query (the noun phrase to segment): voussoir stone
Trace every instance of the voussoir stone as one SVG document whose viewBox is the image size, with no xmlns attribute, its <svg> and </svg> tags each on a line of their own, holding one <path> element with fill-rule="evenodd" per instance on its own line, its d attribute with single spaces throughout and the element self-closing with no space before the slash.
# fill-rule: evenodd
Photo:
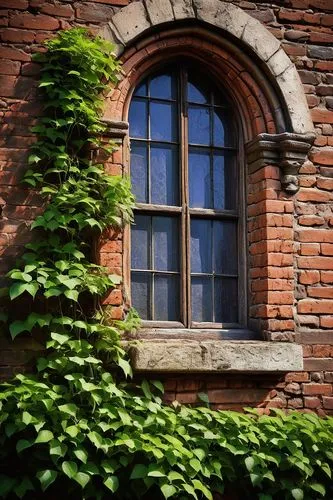
<svg viewBox="0 0 333 500">
<path fill-rule="evenodd" d="M 112 25 L 108 24 L 102 28 L 99 33 L 101 37 L 105 39 L 114 45 L 114 52 L 117 57 L 123 52 L 124 48 L 124 47 L 117 37 L 115 32 L 112 29 Z"/>
<path fill-rule="evenodd" d="M 282 48 L 281 48 L 271 56 L 267 62 L 267 64 L 270 69 L 275 76 L 277 76 L 283 73 L 288 67 L 292 65 L 291 61 Z"/>
<path fill-rule="evenodd" d="M 171 0 L 171 4 L 172 6 L 175 19 L 178 20 L 190 18 L 195 18 L 195 15 L 192 3 L 192 0 Z"/>
<path fill-rule="evenodd" d="M 261 23 L 255 19 L 249 18 L 248 22 L 247 22 L 241 38 L 247 45 L 249 45 L 262 60 L 267 61 L 274 53 L 278 51 L 280 47 L 280 43 L 267 29 L 263 27 Z"/>
<path fill-rule="evenodd" d="M 146 30 L 150 28 L 151 26 L 145 7 L 141 2 L 135 2 L 130 4 L 123 9 L 119 10 L 112 18 L 110 25 L 115 27 L 115 36 L 125 45 L 132 41 Z"/>
<path fill-rule="evenodd" d="M 140 344 L 130 347 L 129 350 L 134 370 L 139 371 L 180 372 L 222 372 L 226 371 L 237 372 L 273 372 L 294 371 L 303 370 L 302 348 L 298 344 L 257 341 L 236 341 L 232 342 L 220 341 L 187 341 L 181 340 L 154 340 L 144 341 Z"/>
<path fill-rule="evenodd" d="M 228 32 L 238 38 L 241 38 L 245 26 L 251 17 L 241 9 L 231 4 L 214 0 L 193 0 L 193 6 L 198 20 L 206 22 L 222 29 Z"/>
<path fill-rule="evenodd" d="M 174 16 L 172 6 L 169 0 L 144 0 L 145 6 L 146 4 L 146 9 L 152 25 L 160 24 L 165 22 L 169 22 L 174 20 Z"/>
</svg>

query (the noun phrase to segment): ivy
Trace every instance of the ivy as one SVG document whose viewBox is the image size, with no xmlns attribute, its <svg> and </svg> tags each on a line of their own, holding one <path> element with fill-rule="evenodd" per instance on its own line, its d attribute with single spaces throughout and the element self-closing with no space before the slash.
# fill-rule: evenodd
<svg viewBox="0 0 333 500">
<path fill-rule="evenodd" d="M 45 114 L 34 129 L 37 139 L 32 148 L 23 182 L 31 189 L 38 189 L 45 200 L 45 211 L 32 223 L 32 242 L 28 244 L 17 266 L 8 273 L 9 287 L 0 294 L 7 297 L 8 307 L 0 316 L 12 338 L 22 335 L 31 335 L 43 342 L 44 348 L 33 375 L 20 374 L 1 386 L 0 401 L 0 498 L 44 498 L 103 499 L 212 499 L 214 491 L 223 493 L 228 484 L 242 498 L 268 500 L 276 498 L 296 499 L 332 498 L 333 436 L 332 419 L 294 413 L 260 417 L 250 410 L 245 414 L 210 410 L 207 395 L 199 395 L 207 407 L 189 408 L 176 404 L 169 406 L 162 404 L 163 386 L 159 381 L 143 382 L 139 387 L 129 380 L 131 368 L 120 341 L 120 332 L 137 330 L 139 323 L 138 315 L 131 309 L 124 321 L 106 322 L 98 300 L 111 288 L 120 285 L 120 279 L 92 261 L 94 242 L 104 230 L 131 222 L 134 199 L 127 179 L 105 175 L 103 166 L 88 159 L 91 148 L 106 148 L 109 153 L 114 145 L 102 145 L 97 137 L 105 130 L 100 118 L 103 94 L 111 83 L 116 83 L 119 65 L 112 55 L 112 46 L 99 38 L 93 38 L 84 29 L 77 28 L 59 33 L 56 38 L 46 42 L 47 52 L 36 56 L 41 65 L 41 87 L 45 104 Z"/>
</svg>

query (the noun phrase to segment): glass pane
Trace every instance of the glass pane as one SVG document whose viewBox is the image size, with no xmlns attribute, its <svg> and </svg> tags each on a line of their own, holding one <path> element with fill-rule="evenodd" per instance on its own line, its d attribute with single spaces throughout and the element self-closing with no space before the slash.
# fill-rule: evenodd
<svg viewBox="0 0 333 500">
<path fill-rule="evenodd" d="M 129 131 L 130 137 L 135 138 L 147 138 L 147 102 L 142 100 L 133 99 L 130 106 L 129 117 Z"/>
<path fill-rule="evenodd" d="M 152 101 L 150 104 L 150 113 L 151 135 L 151 140 L 176 141 L 177 139 L 177 119 L 176 108 L 175 104 L 168 103 L 154 102 Z"/>
<path fill-rule="evenodd" d="M 234 323 L 238 323 L 238 284 L 237 279 L 227 278 L 215 278 L 214 283 L 214 291 L 215 313 L 215 322 Z"/>
<path fill-rule="evenodd" d="M 214 130 L 213 137 L 215 146 L 225 146 L 230 147 L 234 145 L 234 141 L 233 139 L 231 117 L 227 116 L 225 111 L 220 109 L 215 109 L 213 114 Z"/>
<path fill-rule="evenodd" d="M 132 269 L 150 269 L 149 249 L 151 244 L 150 229 L 151 217 L 141 215 L 137 215 L 135 218 L 131 233 L 131 265 Z"/>
<path fill-rule="evenodd" d="M 214 241 L 214 271 L 218 274 L 237 274 L 237 223 L 230 221 L 213 221 Z"/>
<path fill-rule="evenodd" d="M 132 272 L 131 277 L 131 298 L 132 306 L 137 310 L 139 314 L 142 319 L 151 319 L 150 308 L 150 303 L 151 287 L 150 283 L 151 279 L 151 275 L 147 273 L 140 273 Z"/>
<path fill-rule="evenodd" d="M 179 267 L 179 239 L 178 232 L 179 228 L 178 219 L 174 217 L 153 217 L 153 228 L 154 250 L 154 269 L 161 271 L 178 271 Z"/>
<path fill-rule="evenodd" d="M 210 145 L 210 114 L 209 109 L 203 107 L 195 106 L 197 107 L 189 106 L 188 112 L 189 130 L 189 143 L 194 144 Z"/>
<path fill-rule="evenodd" d="M 154 280 L 154 320 L 163 321 L 176 321 L 180 319 L 179 307 L 180 307 L 179 278 L 178 276 L 155 275 Z"/>
<path fill-rule="evenodd" d="M 134 96 L 147 96 L 148 94 L 147 89 L 147 85 L 146 81 L 144 81 L 136 87 L 134 94 Z"/>
<path fill-rule="evenodd" d="M 192 309 L 192 321 L 197 322 L 209 322 L 213 321 L 212 292 L 212 279 L 208 277 L 192 277 L 191 283 Z"/>
<path fill-rule="evenodd" d="M 166 99 L 176 99 L 175 92 L 175 82 L 171 75 L 163 74 L 165 75 L 158 75 L 151 79 L 150 86 L 150 97 Z"/>
<path fill-rule="evenodd" d="M 208 150 L 201 151 L 197 149 L 191 149 L 189 155 L 189 185 L 190 205 L 191 207 L 212 208 L 211 193 L 212 188 L 210 162 L 210 154 Z"/>
<path fill-rule="evenodd" d="M 236 182 L 236 177 L 237 173 L 235 161 L 235 157 L 233 153 L 214 151 L 213 161 L 214 179 L 213 183 L 214 199 L 214 208 L 221 209 L 234 209 L 236 206 L 237 193 Z"/>
<path fill-rule="evenodd" d="M 191 76 L 189 76 L 188 86 L 187 90 L 187 94 L 188 102 L 191 102 L 200 104 L 204 104 L 208 103 L 209 100 L 208 93 L 206 88 L 202 88 L 202 85 Z"/>
<path fill-rule="evenodd" d="M 178 162 L 178 149 L 176 146 L 158 145 L 151 145 L 151 202 L 155 204 L 172 205 L 178 205 L 179 201 L 179 185 Z"/>
<path fill-rule="evenodd" d="M 141 144 L 137 142 L 131 141 L 131 160 L 130 164 L 131 176 L 132 190 L 137 202 L 148 202 L 147 173 L 147 146 Z"/>
<path fill-rule="evenodd" d="M 191 224 L 191 273 L 212 273 L 212 229 L 210 220 L 196 219 L 192 219 Z"/>
</svg>

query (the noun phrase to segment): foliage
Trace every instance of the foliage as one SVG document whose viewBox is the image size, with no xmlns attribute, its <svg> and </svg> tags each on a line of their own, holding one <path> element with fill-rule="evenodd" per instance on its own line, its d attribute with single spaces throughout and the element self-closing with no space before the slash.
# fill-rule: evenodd
<svg viewBox="0 0 333 500">
<path fill-rule="evenodd" d="M 162 404 L 163 385 L 158 381 L 143 382 L 140 387 L 120 379 L 119 372 L 131 376 L 131 368 L 119 341 L 119 332 L 138 328 L 138 316 L 131 310 L 125 320 L 107 324 L 98 308 L 98 298 L 120 282 L 119 276 L 109 276 L 104 268 L 93 263 L 91 257 L 94 238 L 108 226 L 118 226 L 131 220 L 133 200 L 127 180 L 104 175 L 102 166 L 87 160 L 88 145 L 101 146 L 95 136 L 104 129 L 99 117 L 101 103 L 100 96 L 109 80 L 115 81 L 118 66 L 111 55 L 112 48 L 102 40 L 92 38 L 81 28 L 61 33 L 47 44 L 48 52 L 37 57 L 42 64 L 41 86 L 44 90 L 46 115 L 35 129 L 38 139 L 29 158 L 30 167 L 24 181 L 30 186 L 40 188 L 48 203 L 44 212 L 33 224 L 33 242 L 29 243 L 19 265 L 9 273 L 8 298 L 15 308 L 9 308 L 8 327 L 12 338 L 27 332 L 46 339 L 44 356 L 38 359 L 35 375 L 17 375 L 13 381 L 3 384 L 0 396 L 0 497 L 33 499 L 65 496 L 69 498 L 168 499 L 212 499 L 212 492 L 223 492 L 227 483 L 243 498 L 267 500 L 273 498 L 298 499 L 333 498 L 332 481 L 333 454 L 330 450 L 333 437 L 332 419 L 320 419 L 312 415 L 278 413 L 275 417 L 212 411 L 208 408 L 187 408 L 176 404 L 169 406 Z M 17 319 L 17 313 L 28 310 L 28 315 Z M 112 374 L 104 366 L 114 367 Z"/>
</svg>

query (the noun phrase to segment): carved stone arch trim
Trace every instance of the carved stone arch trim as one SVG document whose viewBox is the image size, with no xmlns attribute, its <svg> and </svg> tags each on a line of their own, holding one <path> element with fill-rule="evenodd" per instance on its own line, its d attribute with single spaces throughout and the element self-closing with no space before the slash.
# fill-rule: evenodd
<svg viewBox="0 0 333 500">
<path fill-rule="evenodd" d="M 116 44 L 118 56 L 141 37 L 151 31 L 168 23 L 183 21 L 195 21 L 209 25 L 235 39 L 247 50 L 258 58 L 269 79 L 277 85 L 284 102 L 284 107 L 290 121 L 290 129 L 283 131 L 298 134 L 313 133 L 313 125 L 301 82 L 296 69 L 294 65 L 280 46 L 280 43 L 258 20 L 254 19 L 240 8 L 230 3 L 223 2 L 219 0 L 145 0 L 131 3 L 116 13 L 108 23 L 101 34 Z"/>
</svg>

